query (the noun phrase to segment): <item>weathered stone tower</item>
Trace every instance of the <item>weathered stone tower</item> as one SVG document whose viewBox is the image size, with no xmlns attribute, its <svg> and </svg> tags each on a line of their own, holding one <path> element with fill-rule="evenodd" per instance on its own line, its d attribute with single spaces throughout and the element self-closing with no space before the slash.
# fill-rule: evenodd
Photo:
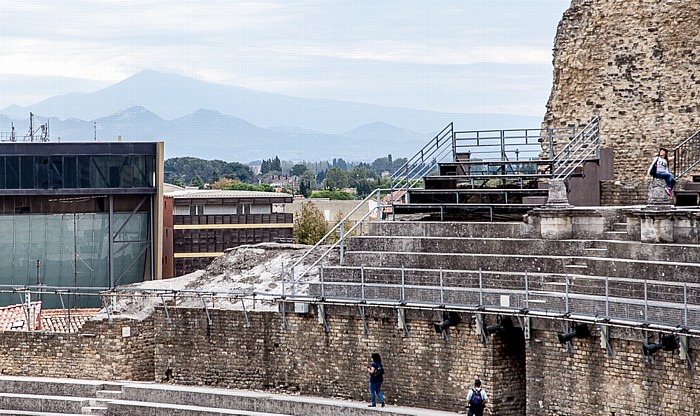
<svg viewBox="0 0 700 416">
<path fill-rule="evenodd" d="M 614 150 L 614 176 L 617 181 L 629 182 L 646 178 L 647 165 L 659 146 L 672 148 L 700 129 L 700 15 L 700 0 L 573 0 L 558 26 L 554 49 L 554 80 L 542 127 L 560 127 L 564 125 L 585 123 L 594 115 L 601 116 L 601 138 L 603 146 Z"/>
</svg>

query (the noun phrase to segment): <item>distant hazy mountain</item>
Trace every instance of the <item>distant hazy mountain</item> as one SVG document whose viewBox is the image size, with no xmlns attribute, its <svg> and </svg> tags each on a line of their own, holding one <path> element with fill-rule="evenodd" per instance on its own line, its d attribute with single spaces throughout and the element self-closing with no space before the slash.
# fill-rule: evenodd
<svg viewBox="0 0 700 416">
<path fill-rule="evenodd" d="M 348 161 L 369 161 L 391 154 L 397 157 L 411 156 L 429 140 L 430 136 L 382 123 L 374 123 L 356 128 L 341 135 L 324 134 L 309 130 L 290 127 L 262 128 L 239 118 L 208 110 L 198 110 L 191 114 L 168 121 L 143 107 L 137 106 L 91 121 L 52 118 L 48 120 L 52 141 L 92 141 L 95 135 L 99 141 L 115 141 L 120 134 L 125 141 L 164 141 L 166 158 L 189 156 L 201 158 L 243 162 L 271 158 L 276 155 L 285 160 L 300 161 L 316 161 L 342 158 Z M 17 132 L 18 140 L 22 139 L 28 130 L 29 120 L 0 116 L 0 132 L 9 132 L 13 122 Z M 47 118 L 36 116 L 35 125 L 46 123 Z"/>
<path fill-rule="evenodd" d="M 188 116 L 203 108 L 234 116 L 260 127 L 269 128 L 278 126 L 336 134 L 374 123 L 384 123 L 424 134 L 439 130 L 450 122 L 454 122 L 456 127 L 466 130 L 504 128 L 537 127 L 540 122 L 539 117 L 490 114 L 452 114 L 410 109 L 328 100 L 298 98 L 207 82 L 178 75 L 145 70 L 109 87 L 90 93 L 73 93 L 56 96 L 26 107 L 12 106 L 2 109 L 0 113 L 17 118 L 26 118 L 30 112 L 60 119 L 94 120 L 108 118 L 124 109 L 140 106 L 148 109 L 164 120 L 172 120 Z"/>
</svg>

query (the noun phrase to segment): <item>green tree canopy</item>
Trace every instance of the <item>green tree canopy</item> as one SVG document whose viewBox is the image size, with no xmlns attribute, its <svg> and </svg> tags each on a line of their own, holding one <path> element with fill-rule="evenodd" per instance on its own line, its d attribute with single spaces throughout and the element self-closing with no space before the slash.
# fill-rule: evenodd
<svg viewBox="0 0 700 416">
<path fill-rule="evenodd" d="M 294 223 L 294 234 L 295 242 L 302 244 L 314 245 L 321 240 L 328 231 L 328 227 L 324 217 L 318 208 L 312 202 L 305 202 L 295 216 Z"/>
</svg>

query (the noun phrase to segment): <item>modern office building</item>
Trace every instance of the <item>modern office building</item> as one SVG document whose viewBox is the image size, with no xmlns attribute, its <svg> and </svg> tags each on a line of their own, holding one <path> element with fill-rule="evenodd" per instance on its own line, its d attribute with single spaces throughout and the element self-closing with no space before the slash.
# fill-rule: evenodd
<svg viewBox="0 0 700 416">
<path fill-rule="evenodd" d="M 0 305 L 16 304 L 20 299 L 10 290 L 33 285 L 43 285 L 48 293 L 59 288 L 106 288 L 161 277 L 163 143 L 89 142 L 84 143 L 4 142 L 0 144 L 0 278 Z M 57 295 L 42 298 L 45 307 L 99 306 L 99 298 L 73 296 L 73 303 L 64 306 Z"/>
<path fill-rule="evenodd" d="M 166 193 L 164 198 L 163 271 L 163 278 L 179 276 L 207 267 L 215 257 L 225 254 L 223 250 L 245 244 L 252 244 L 264 242 L 291 242 L 293 237 L 293 214 L 283 212 L 282 205 L 292 203 L 292 195 L 282 193 L 228 190 L 213 190 L 184 189 Z"/>
</svg>

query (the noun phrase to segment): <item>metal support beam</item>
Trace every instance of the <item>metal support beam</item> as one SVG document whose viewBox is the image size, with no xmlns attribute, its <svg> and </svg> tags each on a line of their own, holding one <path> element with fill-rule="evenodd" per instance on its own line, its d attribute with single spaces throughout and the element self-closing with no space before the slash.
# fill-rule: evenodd
<svg viewBox="0 0 700 416">
<path fill-rule="evenodd" d="M 241 303 L 244 314 L 245 320 L 246 322 L 245 327 L 250 327 L 250 323 L 248 313 L 245 304 L 244 299 L 241 299 Z"/>
<path fill-rule="evenodd" d="M 201 299 L 203 303 L 203 305 L 207 318 L 207 322 L 209 327 L 213 326 L 212 325 L 212 321 L 208 308 L 206 301 L 206 299 L 202 297 Z"/>
<path fill-rule="evenodd" d="M 359 306 L 359 312 L 361 317 L 363 328 L 363 333 L 366 337 L 369 333 L 369 330 L 366 319 L 365 308 L 364 306 Z"/>
<path fill-rule="evenodd" d="M 328 333 L 330 330 L 328 323 L 325 307 L 326 306 L 322 304 L 318 304 L 317 306 L 318 316 L 318 323 L 322 325 L 323 327 L 324 332 Z"/>
<path fill-rule="evenodd" d="M 172 324 L 172 320 L 170 316 L 167 304 L 163 296 L 162 295 L 160 296 L 164 309 L 164 311 L 166 315 L 166 319 L 168 324 Z"/>
<path fill-rule="evenodd" d="M 109 230 L 108 251 L 109 276 L 110 288 L 115 288 L 114 263 L 114 241 L 115 235 L 113 232 L 114 228 L 113 209 L 113 196 L 110 194 L 108 197 L 109 212 L 108 213 L 108 226 Z"/>
<path fill-rule="evenodd" d="M 606 324 L 599 325 L 601 336 L 600 344 L 601 342 L 601 348 L 605 350 L 608 357 L 613 358 L 615 357 L 615 353 L 612 347 L 610 340 L 610 326 Z"/>
<path fill-rule="evenodd" d="M 404 338 L 405 337 L 409 337 L 410 333 L 407 325 L 405 313 L 405 309 L 403 308 L 397 308 L 398 326 L 402 330 Z"/>
</svg>

